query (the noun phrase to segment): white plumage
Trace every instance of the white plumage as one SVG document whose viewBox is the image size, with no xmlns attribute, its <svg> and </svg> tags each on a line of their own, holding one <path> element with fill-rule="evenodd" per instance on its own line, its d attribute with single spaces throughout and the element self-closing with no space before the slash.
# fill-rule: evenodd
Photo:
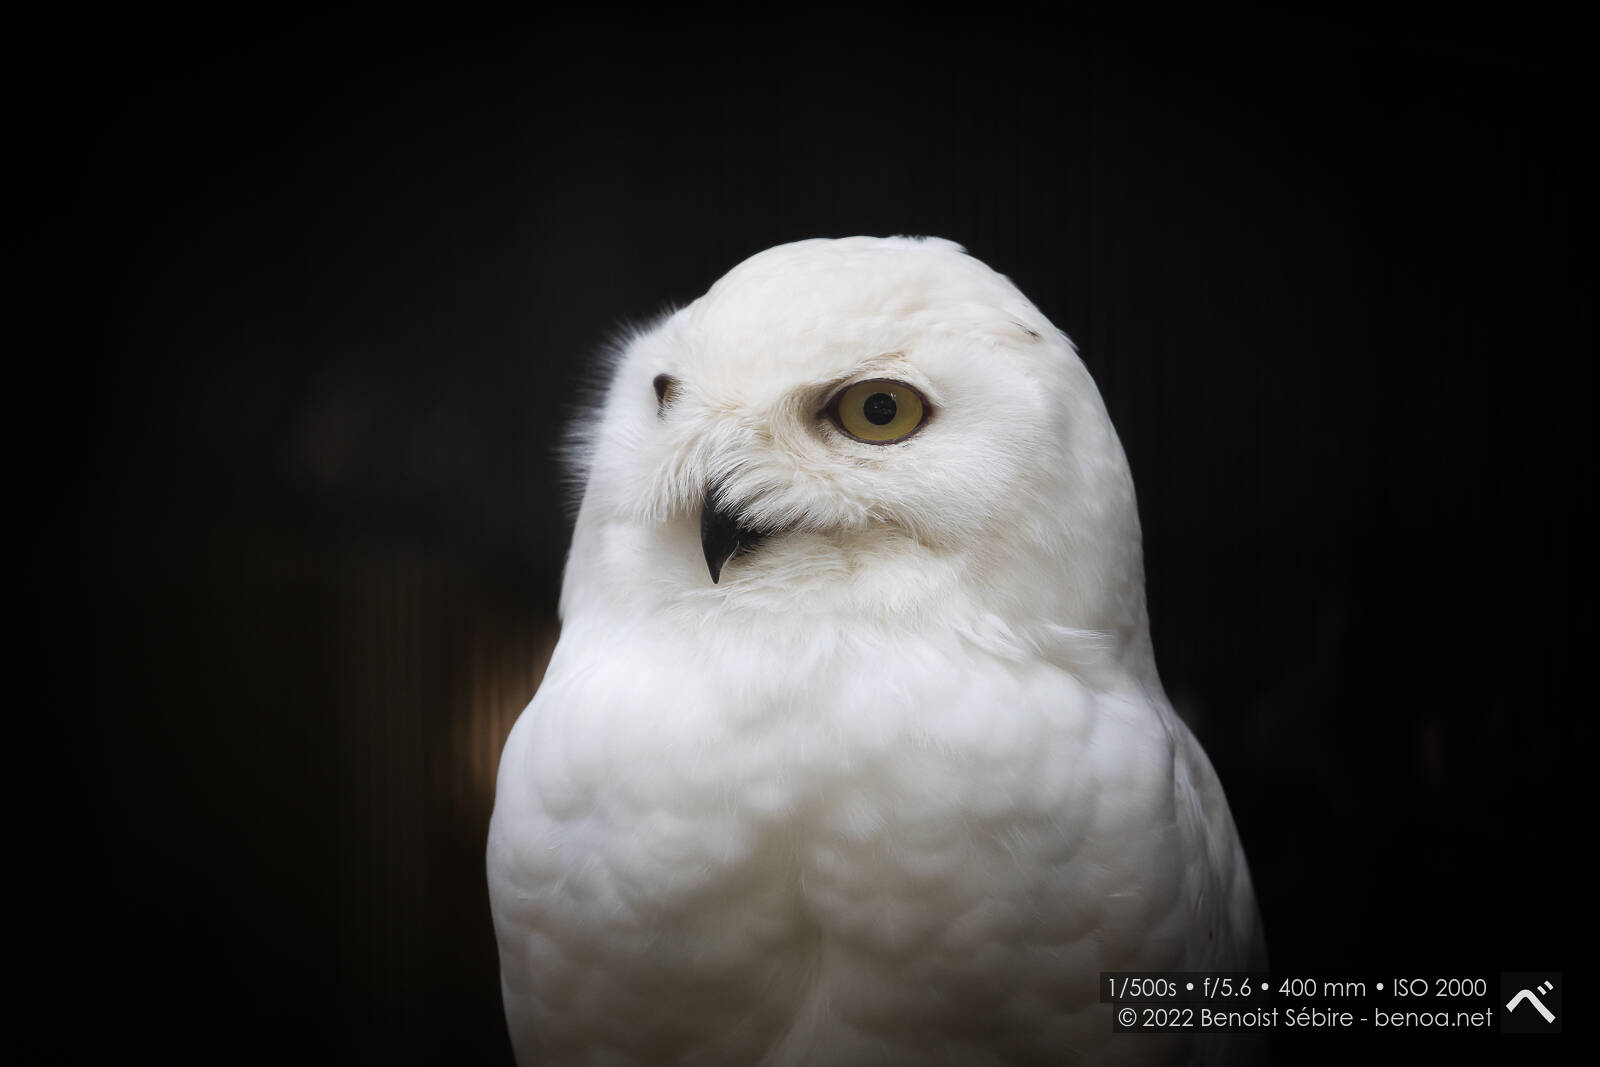
<svg viewBox="0 0 1600 1067">
<path fill-rule="evenodd" d="M 510 734 L 502 757 L 487 859 L 507 1018 L 519 1063 L 780 1065 L 1175 1063 L 1216 1057 L 1183 1036 L 1116 1035 L 1096 982 L 1103 970 L 1244 970 L 1265 960 L 1249 873 L 1222 790 L 1207 758 L 1163 695 L 1148 634 L 1138 517 L 1129 467 L 1094 384 L 1070 344 L 1011 283 L 945 240 L 855 238 L 778 246 L 740 264 L 705 295 L 623 345 L 604 401 L 581 428 L 584 491 L 561 597 L 563 631 L 541 688 Z M 901 430 L 919 413 L 913 432 L 885 445 L 857 439 Z"/>
</svg>

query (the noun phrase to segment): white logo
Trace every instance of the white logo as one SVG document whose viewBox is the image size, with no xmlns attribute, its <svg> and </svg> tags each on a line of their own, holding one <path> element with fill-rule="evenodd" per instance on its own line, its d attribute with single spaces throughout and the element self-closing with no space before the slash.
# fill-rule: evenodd
<svg viewBox="0 0 1600 1067">
<path fill-rule="evenodd" d="M 1556 1017 L 1545 1006 L 1534 992 L 1528 989 L 1522 989 L 1505 1005 L 1508 1013 L 1514 1011 L 1522 1002 L 1527 1001 L 1543 1016 L 1547 1023 L 1554 1023 Z M 1552 983 L 1545 981 L 1538 986 L 1538 993 L 1547 994 L 1554 988 Z"/>
</svg>

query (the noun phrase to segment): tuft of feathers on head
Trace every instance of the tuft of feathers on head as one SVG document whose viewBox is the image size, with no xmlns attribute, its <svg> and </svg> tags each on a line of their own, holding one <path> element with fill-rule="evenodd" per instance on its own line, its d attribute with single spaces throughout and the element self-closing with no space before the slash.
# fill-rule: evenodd
<svg viewBox="0 0 1600 1067">
<path fill-rule="evenodd" d="M 576 519 L 588 483 L 592 458 L 610 394 L 616 383 L 619 369 L 636 343 L 652 334 L 680 310 L 680 305 L 667 303 L 646 319 L 623 319 L 594 350 L 591 359 L 582 369 L 576 381 L 562 435 L 556 446 L 565 515 L 570 522 Z"/>
</svg>

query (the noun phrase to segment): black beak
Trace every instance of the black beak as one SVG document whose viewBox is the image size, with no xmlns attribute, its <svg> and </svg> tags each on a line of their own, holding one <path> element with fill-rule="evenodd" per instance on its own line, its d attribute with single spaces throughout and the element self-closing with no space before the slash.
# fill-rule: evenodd
<svg viewBox="0 0 1600 1067">
<path fill-rule="evenodd" d="M 765 536 L 764 532 L 755 530 L 742 524 L 736 509 L 720 499 L 715 488 L 707 490 L 703 502 L 701 526 L 701 540 L 706 561 L 713 584 L 718 582 L 724 565 L 732 558 L 756 547 Z"/>
</svg>

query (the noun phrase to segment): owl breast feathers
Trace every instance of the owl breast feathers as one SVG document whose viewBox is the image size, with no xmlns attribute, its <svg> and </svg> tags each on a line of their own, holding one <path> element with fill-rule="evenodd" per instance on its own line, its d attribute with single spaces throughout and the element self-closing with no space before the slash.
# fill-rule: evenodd
<svg viewBox="0 0 1600 1067">
<path fill-rule="evenodd" d="M 1163 694 L 1148 633 L 1138 517 L 1129 467 L 1095 385 L 1071 345 L 1010 282 L 945 240 L 851 238 L 781 245 L 741 263 L 699 299 L 620 344 L 603 402 L 581 421 L 577 454 L 583 494 L 561 596 L 563 631 L 541 688 L 512 731 L 502 757 L 487 859 L 507 1021 L 521 1064 L 947 1065 L 1240 1062 L 1250 1050 L 1173 1035 L 1116 1034 L 1097 985 L 1101 971 L 1257 969 L 1266 961 L 1247 864 L 1214 769 Z"/>
</svg>

